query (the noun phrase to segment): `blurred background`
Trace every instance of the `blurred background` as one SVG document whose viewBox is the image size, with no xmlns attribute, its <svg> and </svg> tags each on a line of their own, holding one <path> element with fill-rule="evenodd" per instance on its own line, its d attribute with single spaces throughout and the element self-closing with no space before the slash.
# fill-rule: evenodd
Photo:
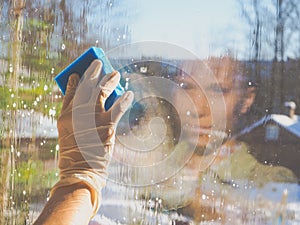
<svg viewBox="0 0 300 225">
<path fill-rule="evenodd" d="M 262 195 L 270 194 L 270 202 L 280 202 L 286 190 L 290 193 L 283 203 L 284 210 L 274 214 L 262 213 L 265 217 L 252 220 L 251 224 L 300 224 L 300 193 L 299 188 L 300 166 L 300 121 L 298 117 L 300 110 L 300 8 L 298 0 L 191 0 L 183 1 L 175 0 L 153 1 L 133 0 L 122 1 L 115 0 L 0 0 L 0 31 L 0 152 L 1 156 L 0 173 L 1 182 L 0 191 L 0 224 L 31 224 L 48 198 L 50 189 L 58 179 L 57 163 L 59 147 L 57 143 L 56 121 L 60 113 L 63 97 L 53 78 L 77 57 L 91 46 L 102 47 L 106 53 L 125 44 L 147 41 L 153 41 L 170 43 L 188 51 L 199 59 L 205 59 L 212 56 L 231 55 L 246 65 L 246 72 L 250 83 L 257 88 L 257 95 L 254 103 L 239 125 L 238 138 L 250 144 L 259 144 L 251 154 L 264 164 L 286 166 L 294 172 L 298 179 L 291 184 L 283 182 L 278 186 L 269 185 L 261 187 Z M 129 65 L 134 57 L 142 57 L 138 52 L 135 56 L 114 55 L 112 65 L 128 65 L 122 72 L 130 71 L 142 75 L 164 71 L 168 74 L 176 73 L 176 64 L 143 63 Z M 124 218 L 121 209 L 118 216 L 112 215 L 109 209 L 114 206 L 112 201 L 107 201 L 108 206 L 100 210 L 98 220 L 108 217 L 117 223 L 131 224 L 142 224 L 141 220 Z M 185 55 L 171 55 L 156 48 L 142 54 L 143 60 L 156 57 L 157 61 L 179 61 L 184 59 Z M 129 191 L 121 185 L 116 185 L 114 191 L 106 191 L 103 195 L 117 199 L 118 190 L 122 190 L 129 195 L 135 196 L 134 192 Z M 150 214 L 146 224 L 165 224 L 165 218 Z M 249 201 L 251 205 L 259 194 L 257 190 Z M 255 215 L 261 209 L 256 205 L 250 211 Z M 126 86 L 126 75 L 120 83 Z"/>
</svg>

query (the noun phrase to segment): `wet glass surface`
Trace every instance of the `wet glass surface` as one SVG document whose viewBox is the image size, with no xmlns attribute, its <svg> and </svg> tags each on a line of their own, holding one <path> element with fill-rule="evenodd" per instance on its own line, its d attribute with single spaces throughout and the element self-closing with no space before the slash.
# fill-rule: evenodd
<svg viewBox="0 0 300 225">
<path fill-rule="evenodd" d="M 0 4 L 1 13 L 0 20 L 0 138 L 1 165 L 0 208 L 0 224 L 31 224 L 40 212 L 48 198 L 50 189 L 59 179 L 58 161 L 59 151 L 56 123 L 62 106 L 63 95 L 54 80 L 55 76 L 92 45 L 104 50 L 114 68 L 120 71 L 122 77 L 120 83 L 127 90 L 134 91 L 135 97 L 133 105 L 120 121 L 116 133 L 116 145 L 110 166 L 107 185 L 103 190 L 103 203 L 92 223 L 105 224 L 300 224 L 300 163 L 300 113 L 299 109 L 300 99 L 299 77 L 300 63 L 300 9 L 297 0 L 251 1 L 230 0 L 222 1 L 153 1 L 131 0 L 126 1 L 106 0 L 63 0 L 59 1 L 47 0 L 2 0 Z"/>
</svg>

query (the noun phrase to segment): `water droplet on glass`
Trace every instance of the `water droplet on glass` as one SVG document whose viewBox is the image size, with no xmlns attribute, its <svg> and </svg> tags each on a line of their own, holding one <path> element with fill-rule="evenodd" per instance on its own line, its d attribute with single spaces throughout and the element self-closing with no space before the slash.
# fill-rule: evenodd
<svg viewBox="0 0 300 225">
<path fill-rule="evenodd" d="M 54 109 L 49 109 L 49 116 L 50 116 L 54 117 L 56 114 L 56 110 Z"/>
</svg>

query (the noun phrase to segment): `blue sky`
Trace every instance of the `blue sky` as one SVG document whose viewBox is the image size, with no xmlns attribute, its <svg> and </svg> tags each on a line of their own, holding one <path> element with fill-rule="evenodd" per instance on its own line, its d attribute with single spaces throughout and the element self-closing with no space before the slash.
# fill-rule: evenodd
<svg viewBox="0 0 300 225">
<path fill-rule="evenodd" d="M 137 14 L 130 25 L 132 38 L 133 41 L 154 40 L 167 42 L 178 45 L 191 51 L 200 57 L 205 57 L 209 55 L 218 55 L 224 53 L 228 48 L 239 57 L 244 57 L 248 43 L 245 41 L 246 27 L 242 25 L 243 20 L 239 12 L 239 6 L 236 0 L 152 0 L 150 1 L 137 1 Z"/>
</svg>

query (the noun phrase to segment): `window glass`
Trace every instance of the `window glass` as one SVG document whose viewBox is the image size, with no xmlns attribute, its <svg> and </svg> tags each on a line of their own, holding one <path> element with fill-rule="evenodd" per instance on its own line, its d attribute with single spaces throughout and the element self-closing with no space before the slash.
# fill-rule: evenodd
<svg viewBox="0 0 300 225">
<path fill-rule="evenodd" d="M 125 1 L 115 0 L 26 0 L 0 1 L 0 31 L 0 151 L 1 155 L 0 224 L 31 224 L 40 212 L 48 198 L 51 188 L 59 179 L 58 161 L 60 149 L 58 143 L 57 121 L 59 117 L 64 96 L 54 78 L 73 61 L 91 47 L 102 48 L 111 64 L 121 75 L 120 84 L 125 91 L 133 91 L 135 96 L 132 106 L 123 116 L 116 129 L 116 142 L 108 172 L 107 186 L 102 190 L 103 203 L 92 222 L 102 224 L 222 224 L 300 224 L 300 168 L 299 164 L 300 154 L 300 90 L 299 86 L 300 56 L 300 7 L 297 0 L 251 0 L 218 0 L 161 1 L 129 0 Z"/>
</svg>

